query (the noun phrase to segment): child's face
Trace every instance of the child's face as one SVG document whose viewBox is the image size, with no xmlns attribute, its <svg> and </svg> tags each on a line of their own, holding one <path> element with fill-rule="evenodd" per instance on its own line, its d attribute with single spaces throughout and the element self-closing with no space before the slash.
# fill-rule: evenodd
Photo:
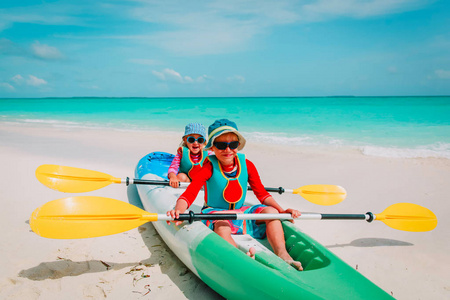
<svg viewBox="0 0 450 300">
<path fill-rule="evenodd" d="M 197 154 L 201 151 L 202 151 L 205 146 L 205 142 L 201 143 L 199 143 L 197 139 L 203 136 L 199 135 L 200 134 L 190 134 L 192 135 L 185 136 L 184 139 L 185 144 L 193 154 Z M 193 140 L 188 138 L 192 137 L 196 140 L 192 143 L 190 143 L 189 140 Z"/>
<path fill-rule="evenodd" d="M 223 165 L 227 166 L 234 163 L 234 158 L 237 154 L 238 151 L 236 147 L 236 149 L 230 149 L 230 147 L 225 148 L 227 149 L 221 150 L 216 147 L 214 145 L 211 149 L 213 150 L 217 158 L 220 162 Z M 234 141 L 238 141 L 238 136 L 233 133 L 230 133 L 232 132 L 221 135 L 214 140 L 216 142 L 224 142 L 229 143 Z"/>
</svg>

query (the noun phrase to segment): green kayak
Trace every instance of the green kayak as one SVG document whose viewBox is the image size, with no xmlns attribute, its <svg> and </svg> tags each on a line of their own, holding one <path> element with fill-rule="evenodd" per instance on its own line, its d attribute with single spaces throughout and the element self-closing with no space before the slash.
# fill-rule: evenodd
<svg viewBox="0 0 450 300">
<path fill-rule="evenodd" d="M 153 222 L 159 234 L 171 249 L 189 269 L 214 290 L 227 299 L 247 299 L 251 297 L 257 299 L 392 299 L 390 295 L 374 284 L 327 249 L 287 221 L 283 221 L 287 250 L 292 257 L 302 263 L 305 271 L 297 271 L 273 253 L 267 240 L 258 240 L 246 235 L 234 235 L 238 248 L 232 246 L 200 222 L 184 223 L 179 226 L 168 225 L 164 222 Z M 139 185 L 138 190 L 142 203 L 146 210 L 157 213 L 163 213 L 172 208 L 181 190 L 161 186 Z M 161 152 L 153 152 L 140 159 L 135 171 L 136 179 L 167 179 L 167 170 L 173 158 L 172 154 Z M 196 212 L 200 211 L 203 200 L 201 194 L 191 208 Z M 251 246 L 256 249 L 255 259 L 251 259 L 245 253 Z"/>
</svg>

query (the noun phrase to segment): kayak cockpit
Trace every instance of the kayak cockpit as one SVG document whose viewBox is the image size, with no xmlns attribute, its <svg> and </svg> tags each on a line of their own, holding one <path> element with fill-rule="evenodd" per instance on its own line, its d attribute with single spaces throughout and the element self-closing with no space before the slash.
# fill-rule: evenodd
<svg viewBox="0 0 450 300">
<path fill-rule="evenodd" d="M 291 227 L 295 226 L 286 221 L 282 222 L 285 233 L 286 249 L 293 259 L 301 262 L 304 269 L 304 271 L 314 270 L 326 267 L 330 264 L 330 260 L 312 242 L 306 239 L 303 235 L 299 235 L 295 233 L 298 229 Z M 274 254 L 272 249 L 267 239 L 255 239 L 248 235 L 234 235 L 233 237 L 241 251 L 245 253 L 252 247 L 256 250 L 255 260 L 273 269 L 281 270 L 285 270 L 288 265 Z"/>
<path fill-rule="evenodd" d="M 308 240 L 304 235 L 299 235 L 294 232 L 299 229 L 293 228 L 295 226 L 286 221 L 282 222 L 285 235 L 286 244 L 286 248 L 288 252 L 294 260 L 301 262 L 303 267 L 304 271 L 313 270 L 323 268 L 330 264 L 330 260 L 323 253 L 313 242 Z"/>
</svg>

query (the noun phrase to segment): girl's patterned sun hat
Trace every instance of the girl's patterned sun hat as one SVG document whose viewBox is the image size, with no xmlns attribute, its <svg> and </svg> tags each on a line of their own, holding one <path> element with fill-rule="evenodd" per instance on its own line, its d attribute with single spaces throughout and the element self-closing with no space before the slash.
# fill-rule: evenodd
<svg viewBox="0 0 450 300">
<path fill-rule="evenodd" d="M 190 123 L 185 126 L 185 132 L 183 137 L 193 134 L 198 134 L 202 136 L 206 139 L 206 128 L 200 123 Z"/>
</svg>

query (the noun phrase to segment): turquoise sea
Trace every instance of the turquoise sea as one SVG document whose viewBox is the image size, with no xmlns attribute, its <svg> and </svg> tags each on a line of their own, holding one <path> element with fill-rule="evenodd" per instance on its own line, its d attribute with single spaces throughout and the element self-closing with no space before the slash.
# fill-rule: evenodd
<svg viewBox="0 0 450 300">
<path fill-rule="evenodd" d="M 0 123 L 26 124 L 70 128 L 112 128 L 120 130 L 170 131 L 182 133 L 186 124 L 190 122 L 200 122 L 207 126 L 219 118 L 227 118 L 236 122 L 243 133 L 252 141 L 290 145 L 321 145 L 333 147 L 356 147 L 367 155 L 394 157 L 438 157 L 450 159 L 450 97 L 366 97 L 258 98 L 66 98 L 0 99 Z"/>
</svg>

